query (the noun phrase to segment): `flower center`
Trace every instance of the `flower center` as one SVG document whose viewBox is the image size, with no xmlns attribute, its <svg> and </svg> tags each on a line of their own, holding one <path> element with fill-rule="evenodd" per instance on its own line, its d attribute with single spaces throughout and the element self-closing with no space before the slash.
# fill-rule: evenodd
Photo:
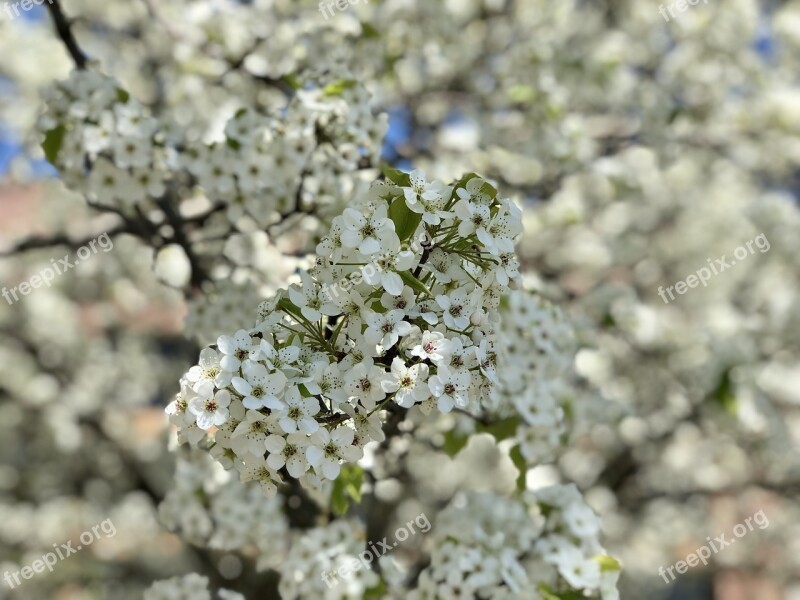
<svg viewBox="0 0 800 600">
<path fill-rule="evenodd" d="M 332 442 L 328 442 L 323 449 L 326 457 L 333 458 L 338 458 L 338 451 L 339 449 L 337 445 Z"/>
</svg>

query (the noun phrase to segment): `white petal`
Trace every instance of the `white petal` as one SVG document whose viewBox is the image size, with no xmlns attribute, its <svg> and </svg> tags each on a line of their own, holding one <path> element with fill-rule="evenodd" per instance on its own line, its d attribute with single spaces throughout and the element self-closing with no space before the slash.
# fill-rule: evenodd
<svg viewBox="0 0 800 600">
<path fill-rule="evenodd" d="M 295 421 L 288 417 L 284 417 L 279 419 L 279 423 L 282 429 L 287 433 L 293 433 L 297 431 L 297 425 Z"/>
<path fill-rule="evenodd" d="M 289 473 L 292 477 L 298 478 L 302 476 L 306 471 L 308 467 L 305 460 L 301 456 L 293 455 L 286 463 L 287 469 Z"/>
<path fill-rule="evenodd" d="M 395 379 L 383 379 L 381 382 L 381 387 L 385 393 L 389 393 L 394 392 L 398 390 L 400 386 L 399 382 Z"/>
<path fill-rule="evenodd" d="M 345 230 L 347 231 L 343 231 L 340 238 L 343 246 L 346 248 L 354 248 L 358 246 L 362 240 L 362 236 L 358 232 Z"/>
<path fill-rule="evenodd" d="M 210 428 L 214 423 L 214 415 L 205 411 L 197 416 L 197 424 L 201 429 L 206 430 Z"/>
<path fill-rule="evenodd" d="M 285 463 L 285 457 L 281 454 L 270 454 L 267 458 L 267 463 L 269 467 L 275 470 L 279 470 L 283 467 Z"/>
<path fill-rule="evenodd" d="M 432 394 L 437 397 L 441 396 L 444 390 L 444 386 L 441 380 L 438 375 L 434 375 L 436 376 L 431 377 L 428 382 L 429 388 Z"/>
<path fill-rule="evenodd" d="M 366 255 L 370 255 L 378 252 L 381 250 L 381 246 L 377 239 L 371 237 L 365 239 L 359 244 L 358 248 L 361 253 Z"/>
<path fill-rule="evenodd" d="M 343 446 L 349 445 L 353 442 L 354 436 L 354 430 L 349 427 L 344 426 L 340 426 L 332 433 L 331 438 Z"/>
<path fill-rule="evenodd" d="M 281 371 L 277 371 L 269 375 L 264 386 L 268 392 L 274 395 L 283 390 L 287 382 L 287 376 Z"/>
<path fill-rule="evenodd" d="M 235 348 L 235 344 L 233 339 L 227 336 L 220 336 L 217 340 L 217 345 L 219 350 L 225 354 L 228 355 L 232 354 Z"/>
<path fill-rule="evenodd" d="M 322 448 L 318 446 L 309 446 L 306 451 L 306 457 L 309 463 L 313 466 L 318 465 L 322 459 L 324 454 Z"/>
<path fill-rule="evenodd" d="M 381 280 L 385 289 L 390 295 L 395 296 L 401 295 L 404 287 L 402 278 L 396 272 L 388 272 L 383 274 Z"/>
<path fill-rule="evenodd" d="M 337 478 L 340 472 L 341 468 L 338 462 L 325 461 L 322 466 L 323 475 L 328 479 L 333 480 Z"/>
<path fill-rule="evenodd" d="M 261 408 L 263 405 L 261 399 L 258 399 L 252 396 L 248 396 L 244 398 L 243 404 L 245 408 L 251 409 L 255 410 Z"/>
<path fill-rule="evenodd" d="M 239 370 L 240 361 L 233 356 L 227 355 L 221 359 L 220 364 L 223 370 L 235 372 Z"/>
<path fill-rule="evenodd" d="M 451 412 L 454 406 L 454 401 L 452 397 L 444 395 L 438 398 L 438 407 L 441 412 L 446 413 Z"/>
<path fill-rule="evenodd" d="M 346 208 L 342 214 L 343 220 L 346 226 L 353 229 L 361 229 L 367 222 L 365 217 L 358 211 L 352 208 Z"/>
<path fill-rule="evenodd" d="M 271 453 L 281 453 L 286 445 L 286 439 L 282 436 L 276 434 L 272 434 L 266 438 L 265 442 L 265 446 L 267 450 Z"/>
<path fill-rule="evenodd" d="M 303 419 L 298 422 L 299 428 L 302 432 L 308 434 L 312 434 L 316 432 L 319 428 L 319 423 L 314 419 Z"/>
<path fill-rule="evenodd" d="M 299 356 L 300 348 L 296 346 L 288 346 L 279 350 L 279 354 L 284 362 L 293 362 L 297 360 Z"/>
</svg>

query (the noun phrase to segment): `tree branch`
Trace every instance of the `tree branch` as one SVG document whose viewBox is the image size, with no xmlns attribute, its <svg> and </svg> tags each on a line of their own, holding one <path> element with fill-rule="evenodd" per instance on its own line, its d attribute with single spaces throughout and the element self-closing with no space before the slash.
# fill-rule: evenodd
<svg viewBox="0 0 800 600">
<path fill-rule="evenodd" d="M 0 252 L 0 258 L 9 257 L 27 251 L 54 247 L 59 246 L 67 246 L 71 248 L 76 249 L 81 247 L 96 239 L 101 233 L 81 240 L 75 241 L 70 238 L 64 233 L 58 233 L 48 237 L 31 237 L 23 240 L 9 250 Z M 127 226 L 123 224 L 107 232 L 110 237 L 121 233 L 132 233 Z"/>
<path fill-rule="evenodd" d="M 71 24 L 62 11 L 59 0 L 48 0 L 48 9 L 52 18 L 58 35 L 64 44 L 74 63 L 77 69 L 85 71 L 88 61 L 87 57 L 77 44 L 71 28 Z"/>
</svg>

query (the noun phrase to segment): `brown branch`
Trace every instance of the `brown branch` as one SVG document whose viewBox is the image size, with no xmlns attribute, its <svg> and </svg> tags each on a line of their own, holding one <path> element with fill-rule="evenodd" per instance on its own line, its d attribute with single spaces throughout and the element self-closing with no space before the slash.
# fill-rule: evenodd
<svg viewBox="0 0 800 600">
<path fill-rule="evenodd" d="M 191 278 L 190 282 L 192 290 L 196 292 L 200 290 L 202 283 L 207 280 L 211 280 L 210 276 L 194 251 L 190 242 L 184 230 L 185 223 L 168 196 L 163 196 L 155 201 L 159 207 L 164 213 L 168 223 L 172 227 L 173 231 L 172 241 L 182 247 L 189 261 L 191 269 Z"/>
<path fill-rule="evenodd" d="M 59 246 L 67 246 L 74 249 L 84 246 L 97 238 L 99 234 L 77 241 L 73 240 L 63 233 L 58 233 L 48 237 L 31 237 L 21 241 L 10 249 L 0 253 L 0 258 L 5 257 L 9 257 L 27 251 L 54 247 Z M 107 232 L 109 236 L 116 235 L 120 233 L 131 233 L 127 225 L 121 225 Z"/>
<path fill-rule="evenodd" d="M 59 0 L 48 0 L 48 9 L 51 15 L 58 35 L 64 44 L 74 63 L 77 69 L 82 70 L 86 69 L 88 61 L 87 57 L 77 44 L 71 28 L 71 24 L 62 11 Z"/>
</svg>

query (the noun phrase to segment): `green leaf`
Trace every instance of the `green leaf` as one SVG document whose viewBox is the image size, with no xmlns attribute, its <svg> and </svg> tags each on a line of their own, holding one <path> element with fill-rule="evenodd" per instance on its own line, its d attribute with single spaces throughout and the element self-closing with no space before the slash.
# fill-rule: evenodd
<svg viewBox="0 0 800 600">
<path fill-rule="evenodd" d="M 302 87 L 302 83 L 296 75 L 292 74 L 287 74 L 282 77 L 281 80 L 294 90 L 298 90 Z"/>
<path fill-rule="evenodd" d="M 458 180 L 454 186 L 454 188 L 461 188 L 466 187 L 466 185 L 470 180 L 479 176 L 477 173 L 471 172 L 464 175 Z"/>
<path fill-rule="evenodd" d="M 554 102 L 552 102 L 545 106 L 545 113 L 549 120 L 559 120 L 564 114 L 564 108 Z"/>
<path fill-rule="evenodd" d="M 454 536 L 447 534 L 443 542 L 448 543 L 461 544 L 461 540 Z"/>
<path fill-rule="evenodd" d="M 478 424 L 476 428 L 477 431 L 483 433 L 489 433 L 495 437 L 498 442 L 511 437 L 515 436 L 520 422 L 519 418 L 515 417 L 511 417 L 493 423 L 489 425 Z"/>
<path fill-rule="evenodd" d="M 387 595 L 388 589 L 386 583 L 381 579 L 377 585 L 369 589 L 365 590 L 364 597 L 366 600 L 370 600 L 374 599 L 379 600 L 385 598 Z"/>
<path fill-rule="evenodd" d="M 551 505 L 544 503 L 539 503 L 539 508 L 542 514 L 545 518 L 548 518 L 551 513 L 555 510 L 555 507 Z"/>
<path fill-rule="evenodd" d="M 422 215 L 409 209 L 405 202 L 405 198 L 401 196 L 395 199 L 390 205 L 388 211 L 388 215 L 395 225 L 395 230 L 401 242 L 405 241 L 413 235 L 421 221 Z"/>
<path fill-rule="evenodd" d="M 451 245 L 451 247 L 456 250 L 471 250 L 473 246 L 479 246 L 479 241 L 475 235 L 471 235 Z"/>
<path fill-rule="evenodd" d="M 431 291 L 418 279 L 409 271 L 402 271 L 398 272 L 404 283 L 410 287 L 415 291 L 420 294 L 424 293 L 432 297 L 433 295 Z"/>
<path fill-rule="evenodd" d="M 345 90 L 352 88 L 356 85 L 356 81 L 349 79 L 341 79 L 343 80 L 338 80 L 326 86 L 323 90 L 323 94 L 326 96 L 341 96 Z"/>
<path fill-rule="evenodd" d="M 203 488 L 198 488 L 194 490 L 194 496 L 205 506 L 209 506 L 209 498 L 207 494 Z"/>
<path fill-rule="evenodd" d="M 130 97 L 130 94 L 125 90 L 121 88 L 116 88 L 116 92 L 117 98 L 120 103 L 127 103 Z"/>
<path fill-rule="evenodd" d="M 539 584 L 539 591 L 543 596 L 545 600 L 559 600 L 559 596 L 555 595 L 551 588 L 545 584 Z"/>
<path fill-rule="evenodd" d="M 606 555 L 599 555 L 594 558 L 600 565 L 601 572 L 611 572 L 621 571 L 621 565 L 618 560 L 613 557 Z"/>
<path fill-rule="evenodd" d="M 538 586 L 539 591 L 545 600 L 589 600 L 581 592 L 575 591 L 568 591 L 556 592 L 551 587 L 543 583 Z"/>
<path fill-rule="evenodd" d="M 737 400 L 733 392 L 730 376 L 730 369 L 727 369 L 722 375 L 719 383 L 713 395 L 714 400 L 720 404 L 724 410 L 731 414 L 736 415 L 738 408 Z"/>
<path fill-rule="evenodd" d="M 356 465 L 348 464 L 342 468 L 339 476 L 334 482 L 333 489 L 331 495 L 331 506 L 335 515 L 342 516 L 347 513 L 351 499 L 357 503 L 361 503 L 361 486 L 363 482 L 364 476 L 363 470 Z"/>
<path fill-rule="evenodd" d="M 511 101 L 517 103 L 529 103 L 536 99 L 537 95 L 537 91 L 533 86 L 527 85 L 513 85 L 508 91 L 508 96 Z"/>
<path fill-rule="evenodd" d="M 282 310 L 291 314 L 296 314 L 300 311 L 294 304 L 287 296 L 283 296 L 278 302 L 276 308 Z"/>
<path fill-rule="evenodd" d="M 228 146 L 235 150 L 239 150 L 240 146 L 239 142 L 233 139 L 226 136 L 226 142 Z"/>
<path fill-rule="evenodd" d="M 444 443 L 442 448 L 452 459 L 460 450 L 466 446 L 469 436 L 452 430 L 444 433 Z"/>
<path fill-rule="evenodd" d="M 514 417 L 498 421 L 489 425 L 476 424 L 476 433 L 488 433 L 494 436 L 498 442 L 504 439 L 514 436 L 519 423 L 519 419 Z M 444 434 L 445 439 L 442 448 L 450 457 L 454 456 L 467 444 L 470 434 L 465 434 L 452 429 Z"/>
<path fill-rule="evenodd" d="M 375 39 L 380 38 L 380 34 L 378 30 L 373 27 L 372 25 L 367 22 L 361 22 L 362 32 L 361 37 L 365 39 Z"/>
<path fill-rule="evenodd" d="M 519 472 L 516 482 L 518 491 L 523 492 L 526 488 L 526 477 L 528 468 L 524 457 L 521 452 L 519 445 L 515 445 L 510 452 L 510 457 L 513 463 Z"/>
<path fill-rule="evenodd" d="M 667 117 L 667 121 L 670 125 L 681 115 L 689 113 L 689 111 L 683 107 L 679 106 L 674 106 L 670 112 Z"/>
<path fill-rule="evenodd" d="M 381 170 L 386 179 L 401 187 L 410 187 L 410 178 L 409 174 L 384 164 L 381 168 Z"/>
<path fill-rule="evenodd" d="M 51 164 L 55 165 L 57 160 L 58 154 L 62 146 L 66 132 L 66 128 L 64 125 L 60 125 L 46 132 L 45 137 L 42 143 L 42 148 L 47 159 Z"/>
</svg>

